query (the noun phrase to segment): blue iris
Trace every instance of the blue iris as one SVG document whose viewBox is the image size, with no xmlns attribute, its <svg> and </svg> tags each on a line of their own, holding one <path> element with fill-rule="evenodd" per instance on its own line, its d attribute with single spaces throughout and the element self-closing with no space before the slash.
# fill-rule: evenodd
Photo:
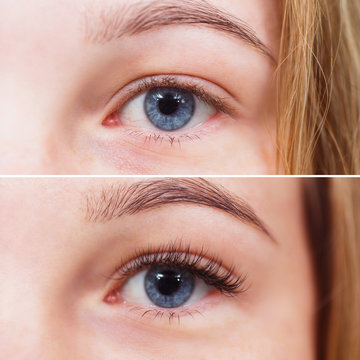
<svg viewBox="0 0 360 360">
<path fill-rule="evenodd" d="M 165 87 L 157 87 L 148 91 L 145 100 L 144 106 L 146 115 L 151 122 L 153 124 L 158 128 L 165 131 L 172 131 L 177 130 L 185 126 L 190 121 L 194 114 L 195 110 L 195 99 L 193 94 L 188 91 L 177 88 Z"/>
<path fill-rule="evenodd" d="M 151 301 L 157 306 L 165 308 L 175 308 L 181 306 L 189 299 L 193 292 L 195 283 L 195 278 L 189 271 L 175 267 L 165 266 L 157 266 L 149 269 L 145 277 L 145 290 Z"/>
</svg>

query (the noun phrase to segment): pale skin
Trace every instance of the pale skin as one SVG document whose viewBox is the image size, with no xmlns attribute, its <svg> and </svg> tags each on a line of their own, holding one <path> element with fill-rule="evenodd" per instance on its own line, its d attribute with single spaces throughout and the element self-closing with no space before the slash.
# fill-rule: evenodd
<svg viewBox="0 0 360 360">
<path fill-rule="evenodd" d="M 5 174 L 270 174 L 276 173 L 275 73 L 280 37 L 281 20 L 276 0 L 209 0 L 208 2 L 247 25 L 266 48 L 267 54 L 238 37 L 201 25 L 182 24 L 158 27 L 133 35 L 129 34 L 108 42 L 94 43 L 89 36 L 89 28 L 97 28 L 104 14 L 116 14 L 125 20 L 130 18 L 123 5 L 138 5 L 139 1 L 112 0 L 102 1 L 80 0 L 73 1 L 19 0 L 15 2 L 0 0 L 0 173 Z M 126 123 L 121 112 L 114 126 L 105 126 L 117 107 L 124 108 L 124 96 L 133 82 L 154 75 L 161 77 L 169 75 L 180 83 L 186 80 L 201 87 L 204 91 L 225 101 L 232 110 L 231 114 L 217 112 L 199 124 L 189 123 L 187 128 L 171 132 L 149 128 L 145 118 L 135 124 L 131 115 Z"/>
<path fill-rule="evenodd" d="M 316 297 L 302 204 L 301 182 L 296 179 L 210 179 L 209 182 L 243 200 L 252 208 L 263 227 L 248 223 L 222 210 L 194 203 L 169 203 L 132 214 L 126 214 L 111 220 L 97 221 L 86 212 L 95 202 L 85 200 L 97 196 L 102 189 L 115 189 L 151 179 L 16 179 L 4 180 L 0 183 L 0 333 L 0 352 L 3 359 L 21 360 L 94 359 L 180 359 L 315 360 L 315 333 Z M 120 298 L 113 302 L 105 301 L 114 281 L 110 279 L 116 267 L 136 256 L 136 250 L 150 246 L 165 246 L 180 239 L 195 252 L 202 247 L 222 261 L 224 268 L 234 266 L 234 274 L 247 274 L 247 290 L 228 298 L 214 290 L 189 305 L 181 314 L 170 320 L 166 310 L 162 316 L 144 315 L 146 306 L 137 301 L 137 308 L 128 297 L 126 303 Z M 121 297 L 125 284 L 121 284 L 119 292 Z"/>
</svg>

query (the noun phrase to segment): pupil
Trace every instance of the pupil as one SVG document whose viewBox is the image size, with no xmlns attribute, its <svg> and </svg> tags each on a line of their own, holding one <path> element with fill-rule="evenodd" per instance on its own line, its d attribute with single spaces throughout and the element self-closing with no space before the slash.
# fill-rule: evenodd
<svg viewBox="0 0 360 360">
<path fill-rule="evenodd" d="M 165 271 L 162 271 L 164 272 L 157 274 L 156 278 L 157 280 L 157 286 L 160 293 L 167 296 L 172 294 L 178 291 L 178 290 L 181 285 L 182 280 L 181 279 L 181 275 L 178 274 L 173 271 L 169 270 Z"/>
<path fill-rule="evenodd" d="M 161 265 L 159 266 L 155 266 L 149 269 L 145 277 L 144 285 L 147 295 L 154 305 L 164 308 L 174 308 L 179 307 L 185 303 L 190 298 L 194 291 L 195 285 L 195 276 L 186 270 L 178 267 L 173 267 L 165 265 Z"/>
<path fill-rule="evenodd" d="M 169 115 L 173 114 L 178 110 L 180 102 L 181 101 L 170 94 L 167 94 L 158 100 L 158 107 L 161 113 L 165 115 Z"/>
</svg>

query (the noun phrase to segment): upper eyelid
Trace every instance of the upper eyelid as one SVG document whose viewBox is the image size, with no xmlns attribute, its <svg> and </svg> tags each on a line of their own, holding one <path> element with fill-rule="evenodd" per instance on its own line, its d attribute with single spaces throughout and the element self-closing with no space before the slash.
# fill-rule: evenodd
<svg viewBox="0 0 360 360">
<path fill-rule="evenodd" d="M 221 92 L 224 92 L 224 97 L 214 95 L 209 91 L 211 97 L 219 101 L 224 104 L 219 110 L 231 116 L 238 111 L 228 103 L 228 99 L 232 99 L 237 100 L 235 96 L 227 90 L 212 81 L 193 76 L 181 74 L 163 74 L 159 75 L 151 75 L 139 78 L 128 83 L 111 95 L 105 106 L 106 110 L 105 113 L 110 114 L 121 109 L 121 107 L 142 93 L 151 88 L 151 86 L 146 87 L 143 85 L 152 83 L 152 87 L 168 86 L 179 87 L 189 91 L 194 90 L 198 84 L 198 88 L 200 88 L 199 82 L 207 83 L 220 89 Z M 121 104 L 115 99 L 122 97 Z M 217 107 L 218 109 L 220 104 L 219 103 Z"/>
<path fill-rule="evenodd" d="M 128 101 L 134 98 L 138 95 L 143 93 L 152 88 L 157 87 L 171 87 L 180 88 L 191 92 L 206 103 L 213 106 L 219 110 L 227 114 L 231 114 L 233 111 L 230 107 L 225 104 L 224 99 L 226 98 L 221 98 L 214 96 L 208 94 L 204 88 L 196 84 L 192 84 L 184 82 L 179 81 L 175 81 L 172 77 L 165 77 L 160 79 L 158 83 L 154 80 L 150 78 L 149 81 L 145 80 L 139 84 L 141 85 L 137 90 L 136 88 L 134 93 L 130 92 L 132 96 Z"/>
</svg>

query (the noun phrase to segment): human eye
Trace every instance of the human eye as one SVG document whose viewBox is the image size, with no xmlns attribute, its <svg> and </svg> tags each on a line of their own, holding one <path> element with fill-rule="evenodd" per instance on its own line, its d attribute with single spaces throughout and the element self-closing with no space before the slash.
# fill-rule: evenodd
<svg viewBox="0 0 360 360">
<path fill-rule="evenodd" d="M 227 269 L 217 257 L 206 257 L 206 252 L 202 250 L 198 253 L 192 253 L 189 247 L 185 249 L 172 246 L 158 249 L 148 249 L 117 269 L 112 279 L 115 283 L 104 299 L 108 305 L 127 305 L 130 311 L 136 311 L 142 318 L 145 316 L 151 319 L 162 318 L 179 319 L 184 316 L 193 316 L 193 314 L 201 312 L 204 304 L 214 298 L 218 300 L 220 296 L 233 296 L 247 291 L 247 284 L 246 275 L 235 276 L 233 268 Z"/>
<path fill-rule="evenodd" d="M 224 90 L 220 90 L 214 85 L 204 80 L 196 79 L 189 76 L 154 76 L 139 80 L 124 88 L 114 110 L 107 116 L 102 125 L 108 128 L 126 131 L 129 136 L 139 137 L 150 142 L 161 143 L 165 140 L 172 145 L 183 141 L 198 139 L 205 133 L 204 124 L 215 120 L 223 114 L 228 114 L 232 111 L 230 105 L 226 103 L 227 94 Z"/>
</svg>

